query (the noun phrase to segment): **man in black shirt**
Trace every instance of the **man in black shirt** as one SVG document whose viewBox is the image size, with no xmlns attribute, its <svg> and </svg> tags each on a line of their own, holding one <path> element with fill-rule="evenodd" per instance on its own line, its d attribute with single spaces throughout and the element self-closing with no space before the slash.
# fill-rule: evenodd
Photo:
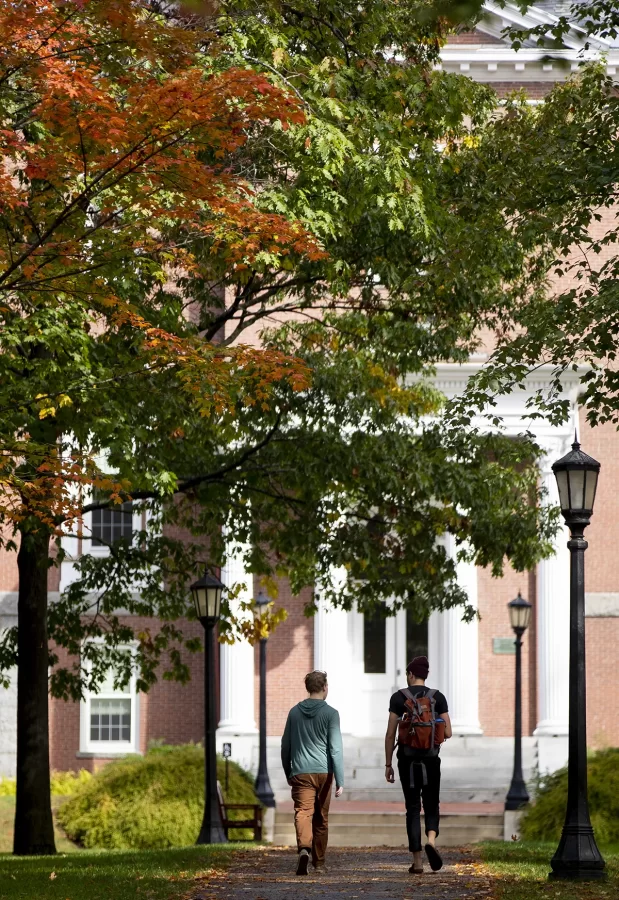
<svg viewBox="0 0 619 900">
<path fill-rule="evenodd" d="M 413 854 L 413 863 L 408 872 L 423 874 L 420 814 L 422 798 L 423 803 L 427 841 L 425 847 L 428 860 L 433 871 L 438 871 L 442 866 L 442 860 L 435 846 L 439 831 L 440 756 L 436 755 L 423 760 L 423 764 L 412 760 L 413 751 L 404 746 L 399 746 L 397 755 L 398 769 L 406 806 L 406 821 L 409 845 L 409 849 Z M 398 690 L 390 699 L 388 726 L 385 739 L 386 764 L 385 773 L 387 782 L 395 782 L 392 760 L 398 724 L 405 710 L 406 696 Z M 407 667 L 408 688 L 414 696 L 425 696 L 430 689 L 424 685 L 430 668 L 426 657 L 416 657 Z M 445 720 L 445 738 L 451 737 L 452 730 L 446 697 L 437 690 L 434 694 L 435 704 L 435 715 Z"/>
</svg>

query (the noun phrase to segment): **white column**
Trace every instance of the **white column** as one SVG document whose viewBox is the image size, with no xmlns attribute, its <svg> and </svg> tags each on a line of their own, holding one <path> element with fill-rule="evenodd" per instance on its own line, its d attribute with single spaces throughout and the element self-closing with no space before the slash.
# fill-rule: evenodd
<svg viewBox="0 0 619 900">
<path fill-rule="evenodd" d="M 467 623 L 462 618 L 463 611 L 460 606 L 446 611 L 433 613 L 429 620 L 429 656 L 430 670 L 428 684 L 441 690 L 447 698 L 454 735 L 482 735 L 479 718 L 479 666 L 478 623 L 476 618 Z M 478 605 L 477 590 L 477 568 L 473 563 L 459 562 L 457 566 L 457 581 L 467 592 L 470 604 L 476 609 Z M 449 555 L 456 556 L 455 540 L 448 534 L 446 548 Z"/>
<path fill-rule="evenodd" d="M 549 736 L 564 735 L 568 734 L 569 686 L 568 674 L 569 670 L 570 562 L 567 544 L 569 537 L 568 529 L 562 524 L 555 539 L 555 555 L 539 563 L 537 569 L 537 656 L 538 678 L 538 708 L 539 720 L 535 732 L 535 736 Z M 559 501 L 555 478 L 551 468 L 552 462 L 561 455 L 562 447 L 557 446 L 552 456 L 545 457 L 542 467 L 543 484 L 548 491 L 548 502 L 557 506 Z"/>
<path fill-rule="evenodd" d="M 351 614 L 341 609 L 334 608 L 320 598 L 320 585 L 317 585 L 318 609 L 314 618 L 314 668 L 327 672 L 329 690 L 328 703 L 339 711 L 342 732 L 351 732 L 350 716 L 354 714 L 354 686 L 352 682 Z"/>
<path fill-rule="evenodd" d="M 224 742 L 232 743 L 232 759 L 247 769 L 256 768 L 255 752 L 257 733 L 254 706 L 254 648 L 244 639 L 231 645 L 225 644 L 220 645 L 220 708 L 221 716 L 217 733 L 217 745 L 220 753 Z M 237 606 L 242 601 L 250 601 L 253 596 L 253 575 L 246 570 L 243 556 L 248 548 L 238 545 L 230 546 L 225 567 L 222 571 L 222 581 L 227 585 L 243 583 L 244 587 L 233 604 Z"/>
</svg>

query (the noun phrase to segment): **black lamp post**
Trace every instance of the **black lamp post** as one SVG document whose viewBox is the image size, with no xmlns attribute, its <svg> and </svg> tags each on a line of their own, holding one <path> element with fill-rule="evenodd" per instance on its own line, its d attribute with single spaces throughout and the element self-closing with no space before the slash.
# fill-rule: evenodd
<svg viewBox="0 0 619 900">
<path fill-rule="evenodd" d="M 275 800 L 268 773 L 267 762 L 266 732 L 267 728 L 266 721 L 266 655 L 267 637 L 260 637 L 260 678 L 259 701 L 259 765 L 255 783 L 255 791 L 258 798 L 265 807 L 270 808 L 275 807 Z M 263 591 L 259 591 L 255 603 L 256 607 L 255 611 L 257 618 L 261 618 L 270 601 L 268 597 Z"/>
<path fill-rule="evenodd" d="M 505 810 L 518 810 L 529 802 L 529 797 L 524 780 L 522 768 L 522 666 L 521 657 L 522 639 L 530 621 L 532 605 L 519 594 L 517 598 L 508 603 L 508 608 L 511 626 L 516 636 L 516 671 L 515 694 L 514 764 L 511 784 L 505 800 Z"/>
<path fill-rule="evenodd" d="M 221 599 L 223 583 L 217 578 L 207 573 L 191 586 L 197 617 L 204 628 L 205 634 L 204 648 L 205 654 L 204 680 L 205 740 L 205 800 L 203 821 L 196 844 L 214 844 L 227 842 L 220 811 L 217 788 L 216 733 L 215 680 L 215 638 L 214 629 L 220 617 Z"/>
<path fill-rule="evenodd" d="M 588 806 L 587 781 L 586 709 L 585 632 L 585 592 L 584 553 L 588 545 L 584 537 L 584 530 L 589 523 L 593 510 L 600 463 L 580 450 L 580 445 L 575 438 L 572 451 L 553 465 L 559 492 L 561 511 L 570 530 L 570 539 L 567 545 L 571 554 L 570 587 L 570 657 L 569 680 L 569 750 L 567 811 L 561 839 L 551 863 L 552 871 L 549 877 L 555 879 L 591 880 L 605 878 L 605 863 L 595 842 Z"/>
</svg>

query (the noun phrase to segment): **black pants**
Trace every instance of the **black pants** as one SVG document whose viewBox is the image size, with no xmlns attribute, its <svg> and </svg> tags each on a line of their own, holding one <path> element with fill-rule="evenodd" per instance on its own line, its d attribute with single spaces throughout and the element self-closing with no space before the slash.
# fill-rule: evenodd
<svg viewBox="0 0 619 900">
<path fill-rule="evenodd" d="M 411 760 L 403 756 L 398 758 L 398 769 L 404 795 L 406 808 L 406 823 L 410 852 L 417 852 L 422 850 L 420 817 L 422 799 L 425 819 L 425 832 L 435 831 L 438 837 L 439 831 L 440 766 L 440 757 L 425 759 L 424 764 L 427 776 L 427 784 L 424 784 L 423 771 L 422 766 L 418 763 L 413 763 L 413 779 L 414 783 L 411 787 Z"/>
</svg>

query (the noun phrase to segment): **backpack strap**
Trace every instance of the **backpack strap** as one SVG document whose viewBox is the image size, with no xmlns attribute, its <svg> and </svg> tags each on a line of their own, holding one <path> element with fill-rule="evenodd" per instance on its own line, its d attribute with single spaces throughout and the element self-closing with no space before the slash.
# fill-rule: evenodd
<svg viewBox="0 0 619 900">
<path fill-rule="evenodd" d="M 416 698 L 408 688 L 404 688 L 406 689 L 400 689 L 400 693 L 401 693 L 408 699 L 414 702 Z"/>
<path fill-rule="evenodd" d="M 415 783 L 414 766 L 419 764 L 422 780 L 422 787 L 428 786 L 428 781 L 427 770 L 424 761 L 417 761 L 413 760 L 410 765 L 409 776 L 409 783 L 411 788 L 415 788 Z"/>
</svg>

